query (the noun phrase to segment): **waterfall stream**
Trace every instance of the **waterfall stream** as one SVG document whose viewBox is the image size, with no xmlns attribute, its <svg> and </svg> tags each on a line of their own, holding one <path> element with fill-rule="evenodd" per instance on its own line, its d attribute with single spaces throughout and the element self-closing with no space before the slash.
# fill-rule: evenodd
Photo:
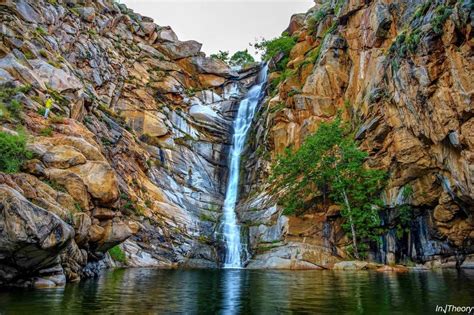
<svg viewBox="0 0 474 315">
<path fill-rule="evenodd" d="M 237 115 L 234 121 L 233 126 L 234 133 L 233 133 L 231 149 L 229 155 L 229 176 L 223 210 L 223 218 L 222 222 L 223 228 L 223 234 L 225 245 L 225 253 L 224 268 L 240 268 L 242 263 L 241 259 L 242 247 L 240 233 L 240 227 L 238 224 L 235 209 L 238 197 L 240 162 L 241 156 L 245 143 L 247 134 L 249 130 L 259 102 L 262 96 L 267 77 L 267 65 L 264 65 L 260 71 L 258 78 L 257 84 L 251 87 L 244 99 L 240 102 Z"/>
</svg>

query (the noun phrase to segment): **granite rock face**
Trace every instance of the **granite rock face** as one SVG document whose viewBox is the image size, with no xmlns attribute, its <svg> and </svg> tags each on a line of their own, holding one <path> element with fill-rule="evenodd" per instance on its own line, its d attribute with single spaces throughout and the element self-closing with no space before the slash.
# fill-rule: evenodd
<svg viewBox="0 0 474 315">
<path fill-rule="evenodd" d="M 2 267 L 1 281 L 6 284 L 21 284 L 45 287 L 64 284 L 63 278 L 73 281 L 96 274 L 101 268 L 114 265 L 108 254 L 109 249 L 128 240 L 120 247 L 125 256 L 125 265 L 171 267 L 186 265 L 196 267 L 217 267 L 220 259 L 217 231 L 227 172 L 226 161 L 234 109 L 240 98 L 253 83 L 259 66 L 236 73 L 219 60 L 207 58 L 200 50 L 201 44 L 195 41 L 180 41 L 170 27 L 159 26 L 115 1 L 42 1 L 23 0 L 1 2 L 0 89 L 26 87 L 11 95 L 20 102 L 22 110 L 18 118 L 0 118 L 1 131 L 14 133 L 17 125 L 22 124 L 28 137 L 28 148 L 35 156 L 23 166 L 21 174 L 0 174 L 0 182 L 3 191 L 0 206 L 4 215 L 1 223 L 9 227 L 12 205 L 21 204 L 21 213 L 26 216 L 39 215 L 55 223 L 45 229 L 35 227 L 43 236 L 29 239 L 37 249 L 38 257 L 27 266 L 15 265 L 9 250 L 0 245 Z M 44 239 L 56 226 L 64 231 L 58 239 Z M 54 100 L 49 119 L 43 118 L 47 98 Z M 20 239 L 14 238 L 5 247 L 23 246 Z M 50 275 L 59 278 L 49 278 L 41 270 L 54 267 Z M 50 246 L 51 251 L 44 255 L 40 246 Z"/>
<path fill-rule="evenodd" d="M 276 156 L 288 147 L 299 147 L 306 137 L 317 129 L 320 123 L 333 119 L 339 110 L 343 119 L 350 123 L 361 148 L 370 154 L 366 166 L 386 170 L 389 176 L 383 195 L 386 208 L 381 214 L 384 226 L 388 231 L 382 238 L 382 244 L 372 246 L 369 258 L 384 263 L 405 263 L 411 261 L 418 264 L 439 265 L 454 261 L 461 265 L 474 251 L 474 227 L 473 118 L 473 101 L 472 6 L 466 1 L 444 1 L 425 4 L 420 2 L 395 1 L 315 1 L 315 6 L 304 16 L 294 15 L 287 30 L 297 39 L 287 66 L 291 74 L 277 86 L 263 106 L 249 141 L 244 169 L 249 170 L 243 183 L 243 196 L 240 206 L 240 221 L 249 228 L 249 247 L 256 255 L 249 266 L 264 264 L 274 254 L 277 260 L 284 247 L 289 257 L 295 242 L 300 242 L 303 249 L 309 244 L 329 249 L 336 258 L 348 259 L 346 247 L 350 243 L 341 227 L 342 220 L 336 205 L 318 203 L 301 217 L 290 217 L 282 227 L 281 210 L 277 207 L 278 195 L 273 195 L 267 179 Z M 403 236 L 395 235 L 399 208 L 408 205 L 416 216 Z M 409 186 L 414 192 L 406 199 L 403 192 Z M 275 78 L 280 74 L 273 72 L 269 78 Z M 281 231 L 278 238 L 274 232 Z"/>
</svg>

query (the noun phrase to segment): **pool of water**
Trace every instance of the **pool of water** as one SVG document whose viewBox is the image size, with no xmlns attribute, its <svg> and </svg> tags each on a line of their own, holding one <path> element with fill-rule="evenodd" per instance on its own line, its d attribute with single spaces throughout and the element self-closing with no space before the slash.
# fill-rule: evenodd
<svg viewBox="0 0 474 315">
<path fill-rule="evenodd" d="M 78 313 L 115 314 L 134 313 L 138 314 L 171 313 L 210 313 L 233 314 L 243 313 L 272 314 L 280 313 L 377 314 L 434 314 L 436 305 L 452 304 L 462 306 L 474 305 L 474 270 L 414 272 L 403 274 L 369 272 L 325 271 L 262 271 L 240 270 L 164 270 L 142 269 L 120 269 L 106 272 L 97 279 L 91 279 L 59 289 L 28 290 L 24 289 L 1 289 L 0 294 L 0 314 L 55 314 L 62 313 L 73 314 Z"/>
</svg>

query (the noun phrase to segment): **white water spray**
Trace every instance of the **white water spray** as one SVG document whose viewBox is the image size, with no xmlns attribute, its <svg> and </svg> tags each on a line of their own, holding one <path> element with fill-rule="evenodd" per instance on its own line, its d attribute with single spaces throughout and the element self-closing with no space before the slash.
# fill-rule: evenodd
<svg viewBox="0 0 474 315">
<path fill-rule="evenodd" d="M 234 132 L 232 140 L 232 145 L 229 156 L 229 176 L 223 210 L 223 233 L 225 245 L 225 255 L 224 268 L 241 268 L 241 255 L 242 249 L 240 235 L 240 228 L 238 224 L 235 209 L 238 196 L 240 160 L 245 143 L 246 137 L 251 125 L 258 104 L 262 96 L 262 91 L 265 85 L 267 77 L 267 66 L 265 65 L 260 71 L 257 84 L 250 88 L 246 96 L 239 104 L 238 112 L 233 124 Z"/>
</svg>

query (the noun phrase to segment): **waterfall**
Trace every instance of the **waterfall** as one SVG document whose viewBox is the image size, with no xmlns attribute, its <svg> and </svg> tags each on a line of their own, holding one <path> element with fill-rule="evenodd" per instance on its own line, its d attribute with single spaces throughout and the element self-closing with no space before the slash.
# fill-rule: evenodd
<svg viewBox="0 0 474 315">
<path fill-rule="evenodd" d="M 238 197 L 240 160 L 245 143 L 246 137 L 251 125 L 258 104 L 262 96 L 267 76 L 267 64 L 260 71 L 258 78 L 257 84 L 251 87 L 244 99 L 240 102 L 237 115 L 233 124 L 233 131 L 232 144 L 229 156 L 229 176 L 223 210 L 223 234 L 225 245 L 225 255 L 224 268 L 241 268 L 241 253 L 242 249 L 240 237 L 240 228 L 238 224 L 235 209 Z"/>
</svg>

